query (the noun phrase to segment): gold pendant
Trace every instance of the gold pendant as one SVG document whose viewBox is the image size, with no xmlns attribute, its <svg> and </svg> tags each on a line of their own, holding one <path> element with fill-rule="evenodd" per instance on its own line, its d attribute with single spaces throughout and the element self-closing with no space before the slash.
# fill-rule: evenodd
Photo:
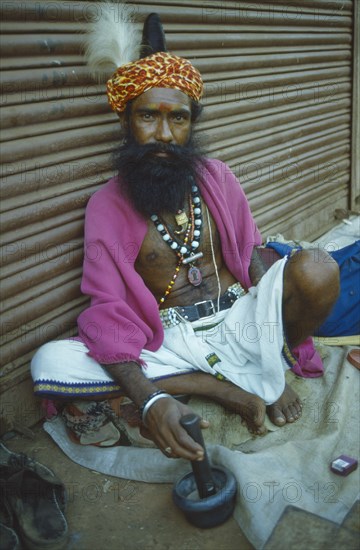
<svg viewBox="0 0 360 550">
<path fill-rule="evenodd" d="M 188 223 L 188 217 L 186 213 L 187 212 L 180 210 L 175 216 L 176 223 L 181 226 Z"/>
<path fill-rule="evenodd" d="M 178 226 L 181 226 L 181 229 L 174 232 L 177 234 L 180 234 L 184 232 L 186 229 L 189 221 L 186 212 L 181 210 L 175 215 L 175 219 Z"/>
</svg>

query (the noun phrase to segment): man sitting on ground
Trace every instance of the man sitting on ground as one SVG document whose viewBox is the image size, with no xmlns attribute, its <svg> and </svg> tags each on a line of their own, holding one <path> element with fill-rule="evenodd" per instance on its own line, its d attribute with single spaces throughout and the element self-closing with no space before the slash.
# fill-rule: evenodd
<svg viewBox="0 0 360 550">
<path fill-rule="evenodd" d="M 324 252 L 301 251 L 290 258 L 281 259 L 266 271 L 257 250 L 261 238 L 240 185 L 228 167 L 219 161 L 204 158 L 193 137 L 193 127 L 201 109 L 199 103 L 203 88 L 201 76 L 190 62 L 167 52 L 164 40 L 157 49 L 153 37 L 155 27 L 161 38 L 161 26 L 153 14 L 146 22 L 140 59 L 120 65 L 108 83 L 108 95 L 111 106 L 119 115 L 125 138 L 116 156 L 117 175 L 91 197 L 87 207 L 85 225 L 85 252 L 82 291 L 91 298 L 90 306 L 78 317 L 79 339 L 46 344 L 35 355 L 32 366 L 36 394 L 73 400 L 110 401 L 123 393 L 140 408 L 144 424 L 143 430 L 167 456 L 202 460 L 203 450 L 181 427 L 179 419 L 190 411 L 188 406 L 173 397 L 179 394 L 196 395 L 212 399 L 240 415 L 252 433 L 262 435 L 265 431 L 264 421 L 266 412 L 274 424 L 281 426 L 300 418 L 302 405 L 297 395 L 285 383 L 285 370 L 296 362 L 290 350 L 302 342 L 327 318 L 339 292 L 337 264 Z"/>
</svg>

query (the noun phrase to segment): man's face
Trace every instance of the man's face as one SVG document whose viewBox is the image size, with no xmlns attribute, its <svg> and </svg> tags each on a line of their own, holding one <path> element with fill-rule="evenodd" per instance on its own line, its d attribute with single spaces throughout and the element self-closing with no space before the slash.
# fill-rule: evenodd
<svg viewBox="0 0 360 550">
<path fill-rule="evenodd" d="M 145 216 L 163 212 L 175 212 L 183 207 L 194 183 L 198 177 L 198 166 L 202 155 L 201 150 L 193 136 L 191 101 L 184 93 L 173 89 L 155 88 L 146 92 L 131 102 L 130 109 L 122 117 L 125 131 L 124 140 L 114 158 L 114 165 L 120 177 L 121 188 L 129 197 L 136 209 Z"/>
<path fill-rule="evenodd" d="M 131 107 L 130 122 L 130 132 L 135 141 L 140 145 L 156 144 L 165 146 L 169 144 L 182 146 L 186 145 L 189 139 L 191 131 L 191 105 L 190 98 L 179 90 L 163 88 L 154 88 L 144 93 L 134 100 Z M 166 156 L 166 153 L 158 152 L 157 156 Z"/>
</svg>

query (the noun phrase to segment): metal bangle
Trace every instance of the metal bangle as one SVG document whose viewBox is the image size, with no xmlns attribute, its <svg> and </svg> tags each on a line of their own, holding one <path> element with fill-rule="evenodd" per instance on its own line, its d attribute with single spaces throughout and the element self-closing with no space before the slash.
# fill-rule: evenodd
<svg viewBox="0 0 360 550">
<path fill-rule="evenodd" d="M 156 391 L 148 395 L 143 402 L 139 410 L 140 410 L 140 413 L 142 416 L 144 408 L 149 401 L 155 396 L 157 395 L 167 393 L 163 390 L 156 390 Z"/>
<path fill-rule="evenodd" d="M 146 417 L 148 413 L 148 412 L 153 404 L 160 399 L 165 398 L 171 398 L 171 395 L 170 395 L 165 392 L 161 392 L 163 393 L 158 393 L 152 397 L 147 401 L 142 410 L 142 420 L 145 426 L 146 424 Z"/>
</svg>

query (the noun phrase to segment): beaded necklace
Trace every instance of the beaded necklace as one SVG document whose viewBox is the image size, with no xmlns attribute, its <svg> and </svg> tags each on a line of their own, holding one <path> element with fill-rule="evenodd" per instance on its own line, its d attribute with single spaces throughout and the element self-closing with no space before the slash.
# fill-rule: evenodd
<svg viewBox="0 0 360 550">
<path fill-rule="evenodd" d="M 163 303 L 170 293 L 175 283 L 177 277 L 182 265 L 189 266 L 188 273 L 188 280 L 194 286 L 200 285 L 202 281 L 202 275 L 200 269 L 194 265 L 195 261 L 203 256 L 202 252 L 195 253 L 200 244 L 202 222 L 201 201 L 198 187 L 195 184 L 192 188 L 191 198 L 189 196 L 189 204 L 190 220 L 188 220 L 186 231 L 182 242 L 172 235 L 164 222 L 155 214 L 150 217 L 164 241 L 177 254 L 178 260 L 174 274 L 169 283 L 162 298 L 160 299 L 159 304 Z M 183 232 L 174 231 L 178 234 Z"/>
</svg>

